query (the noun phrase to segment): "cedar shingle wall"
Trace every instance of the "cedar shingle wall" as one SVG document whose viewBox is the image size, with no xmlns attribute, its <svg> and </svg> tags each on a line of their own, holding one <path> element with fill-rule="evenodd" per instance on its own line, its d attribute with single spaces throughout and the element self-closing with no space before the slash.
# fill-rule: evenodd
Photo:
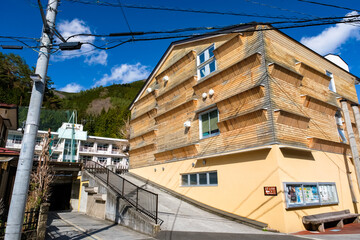
<svg viewBox="0 0 360 240">
<path fill-rule="evenodd" d="M 339 96 L 328 89 L 330 78 L 325 74 L 327 70 L 333 73 L 337 90 L 338 93 L 349 99 L 356 99 L 355 89 L 353 85 L 353 77 L 342 71 L 307 49 L 278 33 L 274 31 L 265 31 L 266 55 L 267 61 L 280 66 L 276 72 L 276 67 L 269 67 L 269 71 L 271 78 L 271 89 L 273 101 L 277 109 L 299 114 L 310 119 L 306 128 L 287 123 L 285 119 L 281 119 L 281 114 L 275 114 L 276 132 L 278 140 L 282 143 L 298 146 L 309 147 L 320 150 L 326 150 L 334 152 L 340 152 L 339 148 L 344 148 L 345 145 L 340 143 L 340 139 L 338 133 L 334 115 L 336 111 L 340 108 L 337 97 Z M 299 82 L 293 76 L 299 76 Z M 345 89 L 337 86 L 346 86 Z M 350 113 L 352 120 L 354 114 Z M 311 141 L 308 139 L 318 139 Z"/>
<path fill-rule="evenodd" d="M 356 101 L 356 93 L 353 84 L 354 78 L 290 39 L 275 31 L 258 32 L 239 34 L 231 34 L 176 46 L 159 68 L 158 73 L 150 82 L 153 93 L 144 92 L 132 111 L 130 163 L 132 167 L 144 166 L 166 161 L 208 155 L 268 144 L 274 141 L 295 146 L 308 147 L 338 152 L 347 146 L 340 143 L 334 116 L 335 112 L 340 106 L 336 95 L 328 89 L 329 80 L 324 71 L 329 70 L 334 76 L 338 93 L 348 99 Z M 209 138 L 200 139 L 199 126 L 199 117 L 202 112 L 213 108 L 218 108 L 220 134 Z M 213 44 L 215 44 L 216 71 L 201 79 L 197 79 L 196 55 Z M 184 121 L 191 121 L 191 128 L 184 128 Z M 214 96 L 209 96 L 209 89 L 214 89 Z M 165 75 L 169 77 L 169 82 L 162 81 Z M 203 92 L 208 94 L 206 98 L 202 98 Z M 354 118 L 350 109 L 352 123 Z M 265 53 L 262 43 L 265 43 Z"/>
</svg>

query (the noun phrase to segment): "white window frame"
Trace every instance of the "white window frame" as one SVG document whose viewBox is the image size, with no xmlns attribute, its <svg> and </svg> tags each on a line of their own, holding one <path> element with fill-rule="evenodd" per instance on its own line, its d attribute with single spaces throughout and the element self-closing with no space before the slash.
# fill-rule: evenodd
<svg viewBox="0 0 360 240">
<path fill-rule="evenodd" d="M 95 145 L 94 144 L 93 142 L 84 142 L 82 146 L 86 149 L 91 148 Z"/>
<path fill-rule="evenodd" d="M 108 151 L 109 147 L 109 144 L 98 144 L 97 147 L 97 151 Z"/>
<path fill-rule="evenodd" d="M 13 137 L 12 142 L 16 144 L 21 144 L 22 142 L 23 137 L 20 135 L 13 135 Z"/>
<path fill-rule="evenodd" d="M 211 171 L 207 172 L 203 172 L 191 173 L 181 174 L 180 177 L 180 186 L 185 187 L 193 187 L 210 186 L 218 186 L 218 176 L 217 171 Z M 210 184 L 210 173 L 216 173 L 216 177 L 217 183 L 215 184 Z M 205 184 L 200 184 L 200 179 L 199 175 L 202 174 L 206 174 L 207 183 Z M 192 175 L 196 175 L 196 184 L 191 185 L 190 182 L 190 176 Z M 187 184 L 183 184 L 183 176 L 186 176 L 187 178 Z"/>
<path fill-rule="evenodd" d="M 215 49 L 215 44 L 213 44 L 207 48 L 197 55 L 197 71 L 198 79 L 204 78 L 205 77 L 211 73 L 217 70 L 217 65 L 214 53 L 210 58 L 210 49 L 213 48 Z M 214 71 L 210 71 L 210 65 L 213 61 L 215 65 L 215 67 Z M 201 78 L 200 69 L 204 68 L 205 66 L 205 75 L 202 77 Z M 200 57 L 203 53 L 204 55 L 204 60 L 201 64 L 200 61 Z"/>
<path fill-rule="evenodd" d="M 105 163 L 106 164 L 108 159 L 106 158 L 108 157 L 97 157 L 97 162 L 102 164 Z"/>
<path fill-rule="evenodd" d="M 199 131 L 200 139 L 205 139 L 211 137 L 216 136 L 220 134 L 220 130 L 216 133 L 211 134 L 211 133 L 207 136 L 203 136 L 202 121 L 202 116 L 206 114 L 208 114 L 213 111 L 216 110 L 217 112 L 217 119 L 219 123 L 219 112 L 217 108 L 212 108 L 212 109 L 199 113 Z"/>
<path fill-rule="evenodd" d="M 326 75 L 330 77 L 331 77 L 331 79 L 328 87 L 330 91 L 337 93 L 336 92 L 336 88 L 334 80 L 333 75 L 332 73 L 326 70 Z"/>
<path fill-rule="evenodd" d="M 86 160 L 84 161 L 92 161 L 93 159 L 93 157 L 89 155 L 80 155 L 80 160 L 82 161 Z"/>
<path fill-rule="evenodd" d="M 52 153 L 54 154 L 51 154 L 50 159 L 50 161 L 58 161 L 60 154 L 56 153 Z"/>
<path fill-rule="evenodd" d="M 118 157 L 112 157 L 111 160 L 112 164 L 116 164 L 121 162 L 122 160 L 122 158 Z"/>
</svg>

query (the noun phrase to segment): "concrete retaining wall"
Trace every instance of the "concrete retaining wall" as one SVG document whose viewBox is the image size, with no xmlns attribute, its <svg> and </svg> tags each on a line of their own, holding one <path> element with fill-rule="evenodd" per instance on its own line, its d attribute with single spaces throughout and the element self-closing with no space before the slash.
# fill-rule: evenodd
<svg viewBox="0 0 360 240">
<path fill-rule="evenodd" d="M 82 175 L 82 183 L 88 181 L 88 184 L 83 184 L 81 189 L 81 193 L 79 210 L 83 211 L 86 209 L 85 213 L 88 215 L 103 219 L 109 220 L 116 223 L 126 226 L 139 232 L 154 236 L 158 233 L 160 229 L 159 225 L 155 224 L 153 219 L 149 218 L 143 214 L 137 211 L 129 204 L 118 196 L 114 191 L 110 189 L 104 184 L 99 180 L 95 178 L 90 174 L 83 170 Z M 97 193 L 91 193 L 84 190 L 86 188 L 83 186 L 96 187 Z M 99 196 L 99 194 L 106 194 L 106 201 L 98 200 L 96 195 Z"/>
</svg>

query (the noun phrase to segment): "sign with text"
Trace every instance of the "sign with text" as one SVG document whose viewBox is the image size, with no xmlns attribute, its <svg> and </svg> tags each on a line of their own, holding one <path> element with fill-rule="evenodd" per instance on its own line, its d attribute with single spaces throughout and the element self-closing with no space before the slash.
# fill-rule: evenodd
<svg viewBox="0 0 360 240">
<path fill-rule="evenodd" d="M 276 186 L 267 186 L 265 187 L 264 188 L 264 192 L 265 196 L 277 196 L 277 190 Z"/>
</svg>

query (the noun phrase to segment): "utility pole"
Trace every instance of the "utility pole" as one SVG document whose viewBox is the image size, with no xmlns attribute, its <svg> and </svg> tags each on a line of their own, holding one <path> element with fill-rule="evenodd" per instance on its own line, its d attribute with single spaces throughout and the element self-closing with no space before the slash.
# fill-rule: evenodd
<svg viewBox="0 0 360 240">
<path fill-rule="evenodd" d="M 346 99 L 341 99 L 343 100 L 340 100 L 341 105 L 344 115 L 346 127 L 348 133 L 350 148 L 352 153 L 353 161 L 355 166 L 355 170 L 357 178 L 357 181 L 359 189 L 360 189 L 360 168 L 359 153 L 357 148 L 355 136 L 353 131 L 350 117 L 348 108 L 348 104 Z"/>
<path fill-rule="evenodd" d="M 46 16 L 46 20 L 42 33 L 40 49 L 37 62 L 35 74 L 38 78 L 34 82 L 29 106 L 21 150 L 16 175 L 6 227 L 5 240 L 19 240 L 21 236 L 23 222 L 31 172 L 33 164 L 33 157 L 40 116 L 40 112 L 45 88 L 48 65 L 50 54 L 53 33 L 51 29 L 54 29 L 58 4 L 58 0 L 49 0 Z"/>
</svg>

